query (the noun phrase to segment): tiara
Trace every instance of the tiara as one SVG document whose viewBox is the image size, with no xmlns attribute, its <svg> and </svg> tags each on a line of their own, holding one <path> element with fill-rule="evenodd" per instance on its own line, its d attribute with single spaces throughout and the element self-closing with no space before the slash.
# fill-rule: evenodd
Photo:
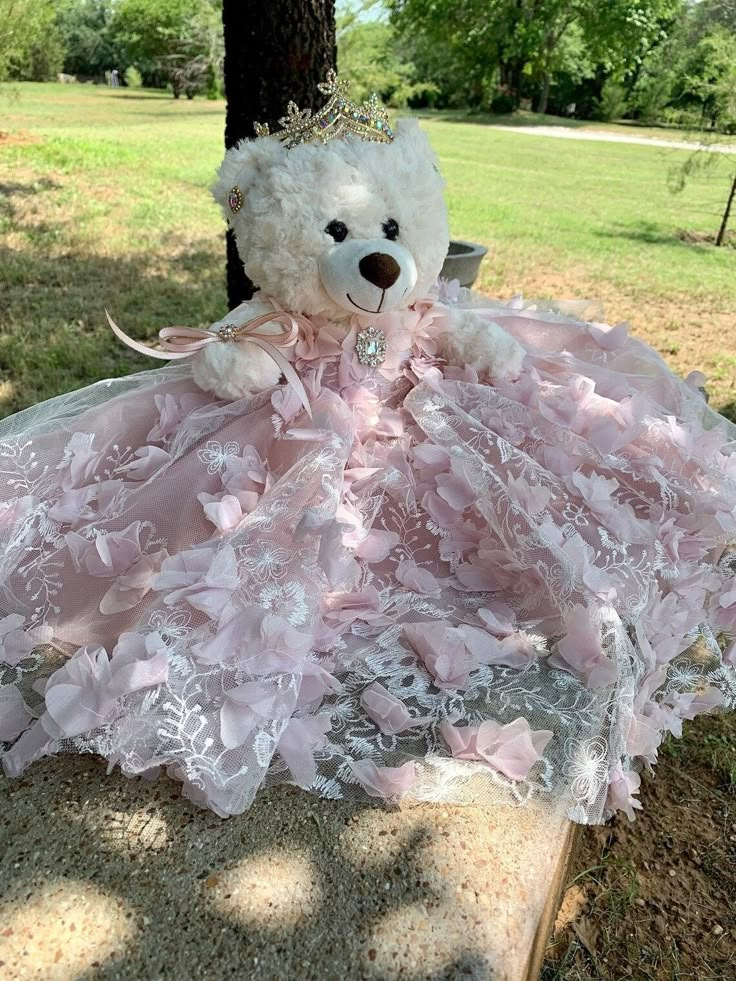
<svg viewBox="0 0 736 981">
<path fill-rule="evenodd" d="M 283 129 L 273 135 L 290 148 L 317 140 L 323 143 L 347 133 L 352 133 L 364 140 L 387 143 L 392 142 L 394 134 L 389 124 L 387 111 L 379 102 L 376 93 L 360 105 L 351 102 L 346 96 L 350 84 L 347 80 L 339 79 L 334 71 L 330 70 L 324 83 L 318 83 L 318 90 L 330 97 L 324 107 L 312 115 L 311 109 L 300 110 L 294 102 L 289 102 L 286 115 L 277 121 Z M 255 123 L 256 137 L 265 137 L 271 135 L 267 124 Z"/>
</svg>

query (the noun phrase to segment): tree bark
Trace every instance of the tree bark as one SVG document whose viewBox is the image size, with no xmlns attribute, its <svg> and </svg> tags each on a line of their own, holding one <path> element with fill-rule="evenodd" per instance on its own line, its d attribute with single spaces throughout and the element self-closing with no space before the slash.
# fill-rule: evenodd
<svg viewBox="0 0 736 981">
<path fill-rule="evenodd" d="M 225 135 L 225 147 L 230 148 L 243 139 L 254 137 L 254 122 L 268 123 L 272 129 L 277 128 L 277 120 L 285 114 L 288 102 L 293 101 L 301 108 L 320 109 L 326 98 L 316 87 L 336 65 L 335 0 L 223 0 L 223 18 L 225 49 L 224 71 L 227 105 Z M 247 277 L 238 256 L 232 231 L 227 232 L 227 279 L 228 301 L 231 309 L 253 295 L 254 285 Z"/>
<path fill-rule="evenodd" d="M 724 243 L 730 214 L 736 194 L 736 173 L 735 173 L 731 184 L 729 196 L 726 205 L 719 231 L 716 238 L 716 246 L 722 246 Z"/>
<path fill-rule="evenodd" d="M 544 71 L 540 93 L 536 111 L 541 114 L 546 114 L 548 106 L 551 79 L 549 71 Z"/>
</svg>

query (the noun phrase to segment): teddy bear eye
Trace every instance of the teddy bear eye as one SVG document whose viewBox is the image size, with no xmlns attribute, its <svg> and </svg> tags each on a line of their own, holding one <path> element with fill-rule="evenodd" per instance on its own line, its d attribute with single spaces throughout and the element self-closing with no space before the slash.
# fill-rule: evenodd
<svg viewBox="0 0 736 981">
<path fill-rule="evenodd" d="M 393 241 L 397 239 L 399 235 L 399 226 L 395 219 L 389 217 L 383 225 L 383 230 L 386 238 Z"/>
<path fill-rule="evenodd" d="M 331 235 L 335 242 L 340 242 L 344 241 L 348 234 L 348 229 L 344 222 L 337 220 L 333 220 L 325 227 L 325 232 L 330 235 Z"/>
</svg>

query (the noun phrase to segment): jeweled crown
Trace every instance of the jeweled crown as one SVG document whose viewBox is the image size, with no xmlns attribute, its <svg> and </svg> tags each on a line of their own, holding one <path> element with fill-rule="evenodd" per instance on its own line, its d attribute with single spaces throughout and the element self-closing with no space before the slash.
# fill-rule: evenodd
<svg viewBox="0 0 736 981">
<path fill-rule="evenodd" d="M 367 100 L 359 105 L 352 102 L 346 97 L 350 83 L 346 80 L 339 79 L 334 71 L 330 70 L 324 83 L 318 85 L 319 90 L 330 97 L 324 107 L 313 114 L 310 109 L 300 110 L 294 102 L 289 102 L 286 115 L 278 120 L 282 130 L 271 135 L 268 125 L 256 123 L 255 130 L 258 138 L 273 135 L 283 142 L 287 148 L 293 148 L 303 143 L 318 141 L 325 143 L 332 139 L 347 133 L 352 133 L 365 140 L 388 143 L 392 142 L 394 134 L 389 124 L 388 114 L 385 108 L 381 106 L 375 93 Z"/>
</svg>

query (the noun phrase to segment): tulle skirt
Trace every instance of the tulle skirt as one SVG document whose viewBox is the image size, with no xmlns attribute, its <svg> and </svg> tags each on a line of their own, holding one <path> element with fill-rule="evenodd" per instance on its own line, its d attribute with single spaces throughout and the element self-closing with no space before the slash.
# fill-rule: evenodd
<svg viewBox="0 0 736 981">
<path fill-rule="evenodd" d="M 106 381 L 28 409 L 0 423 L 0 736 L 4 768 L 11 777 L 42 756 L 61 751 L 96 752 L 130 775 L 162 769 L 182 781 L 185 795 L 225 816 L 245 810 L 262 784 L 286 779 L 329 799 L 359 796 L 524 804 L 535 797 L 580 822 L 599 822 L 618 808 L 633 816 L 641 772 L 655 763 L 660 741 L 698 713 L 735 707 L 735 607 L 736 428 L 707 407 L 694 378 L 681 382 L 650 348 L 615 329 L 528 307 L 485 303 L 476 309 L 521 341 L 528 352 L 519 379 L 489 383 L 470 370 L 417 361 L 402 366 L 376 401 L 346 400 L 330 363 L 308 376 L 312 420 L 284 386 L 241 401 L 223 402 L 198 390 L 185 363 Z"/>
</svg>

